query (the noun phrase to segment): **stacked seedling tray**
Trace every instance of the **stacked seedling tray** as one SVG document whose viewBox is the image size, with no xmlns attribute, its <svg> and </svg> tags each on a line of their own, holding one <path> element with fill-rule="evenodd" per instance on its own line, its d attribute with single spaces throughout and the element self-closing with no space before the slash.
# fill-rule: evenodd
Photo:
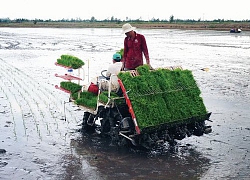
<svg viewBox="0 0 250 180">
<path fill-rule="evenodd" d="M 170 69 L 161 68 L 156 70 L 151 71 L 147 65 L 145 65 L 137 68 L 138 75 L 133 77 L 129 72 L 121 73 L 120 72 L 119 77 L 122 81 L 124 86 L 128 92 L 129 97 L 139 126 L 141 130 L 145 130 L 155 128 L 155 127 L 160 128 L 166 125 L 184 123 L 188 123 L 188 121 L 204 121 L 207 117 L 208 113 L 201 97 L 201 92 L 190 70 L 182 70 L 182 68 Z"/>
<path fill-rule="evenodd" d="M 58 77 L 62 78 L 68 81 L 64 81 L 60 82 L 60 86 L 54 86 L 58 89 L 63 90 L 63 91 L 71 94 L 72 95 L 73 93 L 80 92 L 82 87 L 80 84 L 80 81 L 84 79 L 80 78 L 80 69 L 84 64 L 84 62 L 80 59 L 74 56 L 70 55 L 61 55 L 61 56 L 57 61 L 55 64 L 55 65 L 66 68 L 68 72 L 67 74 L 61 75 L 55 74 L 56 77 Z M 74 71 L 72 70 L 78 70 L 78 76 L 74 76 L 70 74 Z M 73 80 L 77 80 L 79 82 L 77 83 L 73 82 Z"/>
</svg>

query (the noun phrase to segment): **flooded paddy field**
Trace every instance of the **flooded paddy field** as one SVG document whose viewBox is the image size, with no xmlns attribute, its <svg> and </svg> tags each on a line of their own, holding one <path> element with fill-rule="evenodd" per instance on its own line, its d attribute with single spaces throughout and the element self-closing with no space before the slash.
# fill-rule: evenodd
<svg viewBox="0 0 250 180">
<path fill-rule="evenodd" d="M 103 139 L 96 135 L 81 134 L 79 130 L 84 110 L 69 102 L 69 95 L 55 88 L 62 80 L 54 75 L 67 73 L 65 69 L 54 65 L 57 59 L 63 54 L 70 54 L 78 57 L 86 63 L 84 67 L 85 75 L 84 83 L 88 82 L 92 77 L 100 75 L 101 70 L 106 69 L 111 62 L 113 53 L 123 47 L 124 36 L 119 29 L 55 29 L 45 28 L 41 29 L 29 28 L 0 28 L 0 161 L 0 179 L 6 180 L 11 179 L 59 179 L 63 180 L 74 179 L 95 179 L 99 180 L 122 179 L 156 179 L 160 180 L 173 179 L 250 179 L 250 115 L 249 111 L 250 101 L 250 32 L 243 32 L 239 34 L 233 34 L 223 31 L 164 30 L 156 30 L 138 29 L 137 32 L 144 34 L 147 41 L 152 67 L 161 67 L 181 65 L 185 69 L 191 69 L 201 90 L 203 99 L 208 111 L 212 112 L 211 120 L 206 123 L 212 126 L 212 133 L 199 137 L 193 136 L 177 142 L 176 146 L 172 147 L 167 144 L 162 148 L 149 151 L 130 148 L 120 148 L 111 145 L 107 139 Z M 207 72 L 200 69 L 209 68 Z"/>
</svg>

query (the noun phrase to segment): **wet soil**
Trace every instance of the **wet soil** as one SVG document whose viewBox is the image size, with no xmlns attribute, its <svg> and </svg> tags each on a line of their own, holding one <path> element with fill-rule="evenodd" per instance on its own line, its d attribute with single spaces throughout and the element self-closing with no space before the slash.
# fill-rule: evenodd
<svg viewBox="0 0 250 180">
<path fill-rule="evenodd" d="M 85 68 L 85 83 L 92 77 L 100 74 L 101 70 L 106 69 L 114 52 L 123 46 L 123 37 L 118 29 L 66 29 L 0 28 L 0 81 L 0 179 L 91 179 L 160 179 L 250 179 L 250 129 L 249 120 L 250 74 L 249 33 L 244 32 L 239 35 L 232 35 L 227 32 L 207 31 L 166 30 L 159 29 L 138 31 L 146 36 L 152 64 L 153 67 L 162 67 L 174 65 L 181 65 L 185 68 L 192 70 L 196 80 L 201 90 L 203 99 L 208 111 L 212 113 L 211 120 L 206 123 L 212 126 L 213 132 L 200 137 L 194 136 L 178 141 L 176 146 L 165 145 L 149 151 L 127 147 L 121 148 L 112 145 L 108 139 L 102 138 L 96 134 L 82 134 L 79 130 L 84 110 L 69 102 L 69 95 L 54 88 L 63 80 L 55 76 L 55 73 L 62 74 L 67 73 L 66 69 L 55 66 L 54 62 L 63 54 L 72 54 L 87 62 Z M 207 67 L 209 71 L 201 71 Z"/>
</svg>

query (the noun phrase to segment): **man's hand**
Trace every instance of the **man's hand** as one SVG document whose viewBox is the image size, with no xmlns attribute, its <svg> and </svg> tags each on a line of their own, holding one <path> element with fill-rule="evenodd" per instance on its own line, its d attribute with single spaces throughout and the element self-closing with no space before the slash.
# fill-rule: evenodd
<svg viewBox="0 0 250 180">
<path fill-rule="evenodd" d="M 154 70 L 154 69 L 149 63 L 148 65 L 150 69 L 150 70 Z"/>
<path fill-rule="evenodd" d="M 123 71 L 125 67 L 125 65 L 123 61 L 122 64 L 121 71 Z"/>
</svg>

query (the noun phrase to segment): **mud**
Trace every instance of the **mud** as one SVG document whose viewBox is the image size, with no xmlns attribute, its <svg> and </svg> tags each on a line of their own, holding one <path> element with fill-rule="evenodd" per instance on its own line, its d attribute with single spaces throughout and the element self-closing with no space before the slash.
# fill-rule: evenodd
<svg viewBox="0 0 250 180">
<path fill-rule="evenodd" d="M 108 139 L 102 139 L 95 134 L 80 134 L 79 129 L 84 109 L 80 108 L 69 102 L 69 95 L 54 88 L 62 79 L 55 77 L 54 73 L 63 74 L 67 71 L 60 67 L 55 66 L 54 62 L 63 54 L 72 54 L 86 62 L 85 71 L 85 83 L 108 67 L 114 52 L 122 47 L 124 37 L 119 29 L 64 29 L 0 28 L 0 138 L 1 144 L 0 149 L 5 150 L 0 152 L 0 179 L 141 179 L 248 179 L 250 175 L 250 127 L 249 123 L 250 87 L 250 53 L 250 35 L 248 31 L 236 35 L 225 32 L 210 31 L 160 30 L 137 30 L 146 36 L 152 64 L 153 67 L 159 67 L 180 65 L 192 71 L 202 92 L 202 96 L 208 111 L 212 112 L 211 121 L 206 123 L 213 128 L 212 133 L 199 137 L 193 136 L 178 142 L 174 147 L 167 144 L 163 147 L 149 151 L 129 148 L 119 148 L 111 145 Z M 209 68 L 208 72 L 200 70 L 203 68 Z"/>
</svg>

